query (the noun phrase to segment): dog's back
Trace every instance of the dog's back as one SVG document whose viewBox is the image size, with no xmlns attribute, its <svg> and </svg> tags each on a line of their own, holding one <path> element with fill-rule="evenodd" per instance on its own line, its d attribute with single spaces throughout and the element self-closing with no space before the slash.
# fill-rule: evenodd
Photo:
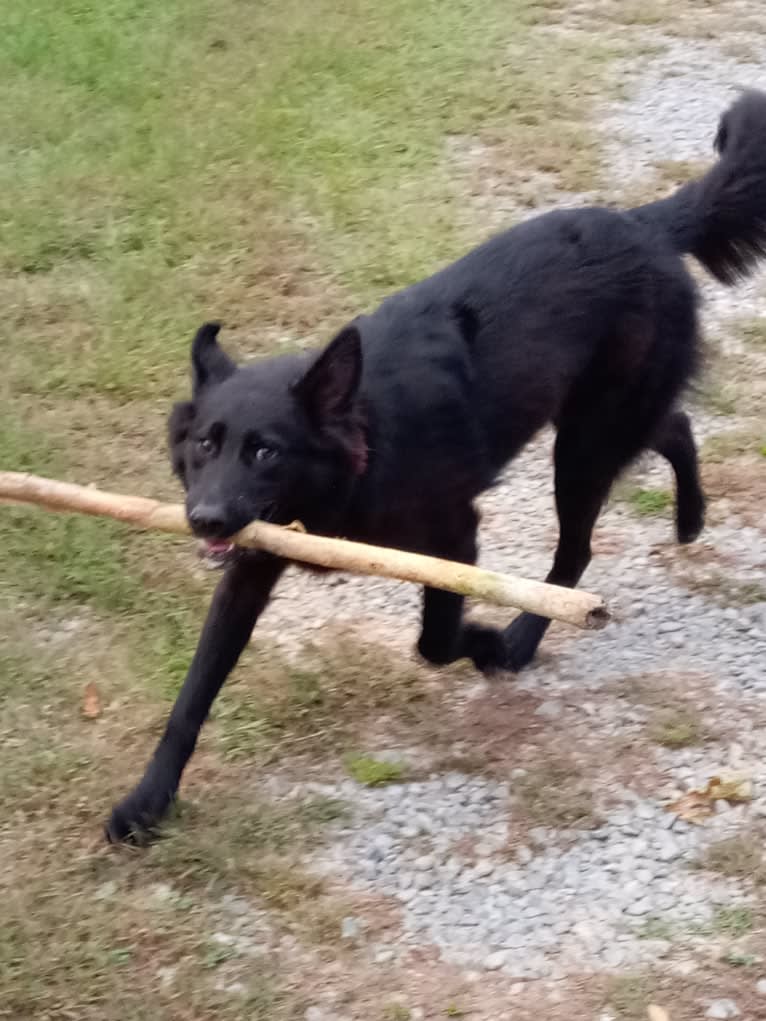
<svg viewBox="0 0 766 1021">
<path fill-rule="evenodd" d="M 408 450 L 407 464 L 397 463 L 397 499 L 403 494 L 402 473 L 408 466 L 421 491 L 425 470 L 470 473 L 471 497 L 486 487 L 497 472 L 547 421 L 559 423 L 589 399 L 589 391 L 613 388 L 645 403 L 651 393 L 665 407 L 688 379 L 696 363 L 695 290 L 681 259 L 664 238 L 628 214 L 597 208 L 550 212 L 498 235 L 441 272 L 387 299 L 373 315 L 357 319 L 364 345 L 365 367 L 363 386 L 380 419 L 376 434 L 383 449 Z"/>
</svg>

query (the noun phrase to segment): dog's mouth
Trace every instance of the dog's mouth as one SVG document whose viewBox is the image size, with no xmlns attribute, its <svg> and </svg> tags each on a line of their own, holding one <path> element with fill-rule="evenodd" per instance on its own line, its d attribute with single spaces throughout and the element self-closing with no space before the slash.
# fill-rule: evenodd
<svg viewBox="0 0 766 1021">
<path fill-rule="evenodd" d="M 205 566 L 211 569 L 218 569 L 223 567 L 236 555 L 237 547 L 232 543 L 226 540 L 211 540 L 203 539 L 198 541 L 198 555 Z"/>
<path fill-rule="evenodd" d="M 200 538 L 198 542 L 198 556 L 205 566 L 212 570 L 223 568 L 238 555 L 241 549 L 228 539 L 212 539 Z M 259 516 L 257 520 L 268 521 L 272 519 L 275 509 L 275 505 L 269 505 Z"/>
</svg>

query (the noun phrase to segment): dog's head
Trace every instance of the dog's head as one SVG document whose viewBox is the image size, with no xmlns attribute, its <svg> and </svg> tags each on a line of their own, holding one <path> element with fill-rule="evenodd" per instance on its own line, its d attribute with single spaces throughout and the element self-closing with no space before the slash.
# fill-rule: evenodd
<svg viewBox="0 0 766 1021">
<path fill-rule="evenodd" d="M 286 356 L 266 359 L 246 366 L 237 366 L 218 344 L 219 324 L 210 322 L 201 327 L 192 342 L 192 400 L 175 405 L 169 417 L 168 430 L 171 462 L 186 491 L 186 513 L 193 532 L 215 553 L 223 554 L 228 546 L 226 540 L 255 518 L 284 524 L 299 519 L 312 531 L 331 530 L 342 515 L 355 479 L 365 471 L 367 455 L 365 423 L 359 391 L 362 367 L 360 335 L 354 324 L 345 327 L 318 356 Z"/>
</svg>

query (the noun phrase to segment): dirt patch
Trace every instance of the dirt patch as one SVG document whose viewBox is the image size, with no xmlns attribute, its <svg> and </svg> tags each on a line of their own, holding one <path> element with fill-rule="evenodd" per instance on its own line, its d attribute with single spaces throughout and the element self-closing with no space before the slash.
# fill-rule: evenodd
<svg viewBox="0 0 766 1021">
<path fill-rule="evenodd" d="M 727 518 L 734 514 L 746 525 L 766 532 L 766 456 L 741 457 L 716 463 L 706 463 L 703 467 L 703 487 L 708 498 L 714 506 L 716 516 Z"/>
<path fill-rule="evenodd" d="M 656 544 L 652 550 L 652 558 L 663 565 L 674 582 L 692 592 L 708 596 L 720 605 L 729 607 L 746 606 L 763 601 L 766 597 L 762 577 L 763 565 L 748 563 L 745 567 L 738 556 L 711 544 L 703 542 L 683 547 L 676 547 L 669 544 Z"/>
<path fill-rule="evenodd" d="M 453 1018 L 469 1021 L 538 1021 L 542 1015 L 547 1021 L 570 1021 L 591 1016 L 603 1002 L 603 983 L 598 980 L 573 978 L 563 983 L 517 982 L 482 972 L 465 972 L 439 960 L 434 954 L 413 949 L 400 964 L 373 965 L 363 952 L 357 953 L 348 970 L 343 973 L 332 967 L 313 967 L 301 983 L 301 993 L 326 1012 L 327 1021 L 440 1021 Z"/>
<path fill-rule="evenodd" d="M 451 754 L 470 756 L 472 761 L 482 761 L 486 770 L 499 771 L 517 759 L 521 747 L 541 735 L 545 722 L 534 714 L 541 700 L 514 688 L 512 681 L 499 680 L 487 686 L 482 685 L 480 692 L 465 702 L 449 730 L 453 737 Z"/>
</svg>

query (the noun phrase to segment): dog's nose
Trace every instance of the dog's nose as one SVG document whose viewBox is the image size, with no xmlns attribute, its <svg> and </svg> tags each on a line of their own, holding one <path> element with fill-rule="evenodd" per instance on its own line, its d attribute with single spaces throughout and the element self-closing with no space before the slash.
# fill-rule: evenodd
<svg viewBox="0 0 766 1021">
<path fill-rule="evenodd" d="M 222 508 L 216 505 L 201 503 L 192 509 L 188 515 L 189 524 L 196 535 L 205 538 L 227 538 L 230 533 L 227 529 L 225 521 L 225 515 Z"/>
</svg>

